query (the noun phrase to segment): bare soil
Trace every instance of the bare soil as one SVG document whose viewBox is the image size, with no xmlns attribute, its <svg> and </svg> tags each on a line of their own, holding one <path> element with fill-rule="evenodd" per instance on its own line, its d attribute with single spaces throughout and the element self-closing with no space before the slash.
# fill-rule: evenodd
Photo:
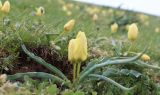
<svg viewBox="0 0 160 95">
<path fill-rule="evenodd" d="M 27 47 L 27 49 L 31 52 L 32 52 L 36 55 L 42 58 L 47 62 L 58 68 L 60 70 L 70 79 L 72 79 L 72 65 L 67 61 L 67 57 L 63 57 L 59 55 L 56 51 L 52 50 L 49 48 L 45 46 L 39 46 L 37 47 L 29 47 L 31 48 Z M 17 61 L 15 65 L 14 63 L 14 67 L 10 70 L 9 74 L 21 73 L 28 72 L 42 72 L 53 73 L 51 72 L 43 66 L 37 63 L 31 59 L 21 50 L 20 51 L 19 57 L 18 59 L 18 63 Z"/>
</svg>

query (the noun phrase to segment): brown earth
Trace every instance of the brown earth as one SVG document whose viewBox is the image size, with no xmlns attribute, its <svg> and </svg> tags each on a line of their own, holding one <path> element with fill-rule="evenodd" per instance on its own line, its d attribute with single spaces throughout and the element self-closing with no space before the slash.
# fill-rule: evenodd
<svg viewBox="0 0 160 95">
<path fill-rule="evenodd" d="M 31 52 L 32 52 L 36 55 L 42 58 L 47 62 L 58 68 L 60 70 L 70 79 L 72 79 L 72 65 L 67 61 L 67 57 L 63 57 L 56 52 L 57 51 L 52 50 L 45 46 L 41 46 L 37 47 L 32 47 L 28 48 L 27 46 L 27 49 Z M 51 73 L 50 71 L 43 66 L 37 63 L 31 59 L 21 50 L 20 51 L 19 57 L 18 59 L 18 63 L 17 61 L 15 65 L 14 63 L 14 67 L 9 71 L 9 74 L 21 73 L 26 72 L 44 72 Z"/>
</svg>

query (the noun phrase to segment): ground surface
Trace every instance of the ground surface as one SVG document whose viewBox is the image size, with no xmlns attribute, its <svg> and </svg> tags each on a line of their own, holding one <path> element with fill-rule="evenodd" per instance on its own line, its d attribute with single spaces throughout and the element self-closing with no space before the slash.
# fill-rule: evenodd
<svg viewBox="0 0 160 95">
<path fill-rule="evenodd" d="M 66 65 L 70 62 L 67 61 L 67 53 L 66 49 L 68 42 L 64 46 L 62 45 L 60 53 L 54 52 L 47 46 L 48 44 L 43 34 L 50 33 L 60 33 L 63 31 L 63 27 L 66 22 L 71 19 L 75 19 L 76 21 L 75 27 L 73 29 L 67 36 L 73 39 L 79 30 L 84 31 L 88 39 L 89 47 L 89 52 L 95 56 L 108 56 L 106 57 L 116 56 L 112 53 L 114 52 L 113 47 L 113 41 L 120 43 L 122 47 L 126 47 L 121 51 L 127 51 L 131 44 L 127 37 L 127 31 L 126 26 L 132 23 L 137 23 L 139 30 L 138 39 L 134 42 L 130 51 L 137 52 L 141 52 L 146 46 L 150 46 L 149 47 L 146 53 L 152 58 L 148 64 L 159 65 L 160 59 L 160 43 L 159 45 L 160 37 L 160 17 L 148 16 L 144 14 L 131 12 L 115 9 L 98 6 L 89 5 L 81 3 L 75 2 L 65 1 L 69 5 L 68 11 L 64 11 L 63 4 L 61 4 L 60 0 L 15 0 L 11 2 L 11 11 L 7 16 L 10 20 L 12 24 L 7 29 L 8 31 L 12 30 L 20 24 L 24 23 L 23 29 L 12 31 L 13 32 L 20 32 L 20 37 L 21 35 L 23 41 L 26 45 L 29 50 L 34 53 L 38 56 L 42 57 L 47 62 L 52 64 L 58 68 L 62 71 L 71 79 L 72 75 L 71 74 L 71 65 Z M 18 51 L 18 56 L 14 57 L 14 61 L 10 62 L 12 64 L 9 71 L 3 67 L 3 72 L 7 72 L 9 74 L 14 74 L 18 72 L 39 71 L 49 72 L 48 70 L 32 61 L 32 60 L 28 59 L 26 55 L 22 51 L 19 47 L 19 42 L 15 42 L 17 38 L 13 38 L 13 39 L 2 42 L 0 55 L 2 58 L 7 56 L 11 54 L 15 56 Z M 45 8 L 45 13 L 43 16 L 39 17 L 34 16 L 34 13 L 37 7 L 42 6 Z M 112 34 L 110 27 L 114 22 L 118 23 L 119 27 L 118 32 Z M 105 38 L 105 42 L 93 44 L 98 40 L 96 39 L 101 39 Z M 93 21 L 93 17 L 94 13 L 98 15 L 98 19 L 95 21 Z M 36 26 L 36 21 L 40 21 L 43 25 Z M 159 82 L 158 76 L 154 81 Z M 4 29 L 4 27 L 0 25 L 0 29 Z M 96 11 L 93 12 L 89 11 L 92 9 Z M 152 93 L 147 95 L 154 95 Z M 110 95 L 116 95 L 115 93 Z M 69 4 L 74 4 L 70 6 Z M 5 30 L 1 30 L 2 32 Z M 114 88 L 110 88 L 113 90 Z M 70 13 L 67 12 L 72 12 Z M 71 39 L 66 39 L 69 40 Z M 144 95 L 146 94 L 141 94 Z"/>
</svg>

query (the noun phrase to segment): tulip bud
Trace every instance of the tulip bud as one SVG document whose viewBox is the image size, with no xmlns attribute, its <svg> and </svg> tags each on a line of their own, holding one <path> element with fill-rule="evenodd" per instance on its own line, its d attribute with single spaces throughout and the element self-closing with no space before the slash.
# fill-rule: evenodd
<svg viewBox="0 0 160 95">
<path fill-rule="evenodd" d="M 136 24 L 134 23 L 130 25 L 128 31 L 128 39 L 132 41 L 135 41 L 138 35 L 138 29 Z"/>
<path fill-rule="evenodd" d="M 75 60 L 80 61 L 85 61 L 87 58 L 87 39 L 85 35 L 85 33 L 80 31 L 77 36 L 76 39 L 75 53 L 75 57 L 74 55 Z"/>
<path fill-rule="evenodd" d="M 9 1 L 5 1 L 1 9 L 1 11 L 5 13 L 9 13 L 10 9 L 10 2 Z"/>
<path fill-rule="evenodd" d="M 149 61 L 150 59 L 150 58 L 147 54 L 143 54 L 141 57 L 142 60 L 145 61 Z"/>
<path fill-rule="evenodd" d="M 45 11 L 44 7 L 40 7 L 36 10 L 38 11 L 34 14 L 37 16 L 42 16 L 45 12 Z"/>
<path fill-rule="evenodd" d="M 68 11 L 67 7 L 64 5 L 62 8 L 63 11 L 66 12 Z"/>
<path fill-rule="evenodd" d="M 71 20 L 64 25 L 64 30 L 67 32 L 71 31 L 75 24 L 75 20 L 73 19 Z"/>
<path fill-rule="evenodd" d="M 75 51 L 76 39 L 71 39 L 69 43 L 68 50 L 68 59 L 71 63 L 75 61 L 74 56 L 75 54 L 74 53 Z"/>
<path fill-rule="evenodd" d="M 155 32 L 157 33 L 160 32 L 160 30 L 157 26 L 157 28 L 155 28 Z"/>
<path fill-rule="evenodd" d="M 111 29 L 112 33 L 113 33 L 117 32 L 118 28 L 118 24 L 116 23 L 115 23 L 111 25 Z"/>
<path fill-rule="evenodd" d="M 96 14 L 94 14 L 92 18 L 93 21 L 97 21 L 98 19 L 98 15 Z"/>
</svg>

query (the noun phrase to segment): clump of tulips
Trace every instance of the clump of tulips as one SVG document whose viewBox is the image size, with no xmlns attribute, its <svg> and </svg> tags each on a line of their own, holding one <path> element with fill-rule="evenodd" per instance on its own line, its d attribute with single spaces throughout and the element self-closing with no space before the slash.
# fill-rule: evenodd
<svg viewBox="0 0 160 95">
<path fill-rule="evenodd" d="M 160 70 L 160 67 L 150 65 L 140 61 L 137 60 L 141 58 L 145 61 L 151 60 L 150 59 L 150 57 L 148 55 L 144 54 L 145 50 L 141 53 L 136 53 L 136 55 L 132 57 L 128 57 L 120 58 L 122 57 L 112 58 L 105 58 L 101 60 L 91 60 L 84 69 L 80 69 L 81 67 L 81 63 L 87 60 L 87 54 L 88 56 L 87 48 L 88 50 L 87 42 L 87 38 L 84 32 L 79 31 L 76 37 L 76 38 L 70 40 L 68 46 L 68 59 L 73 66 L 73 81 L 69 80 L 66 75 L 65 75 L 58 69 L 54 66 L 46 62 L 42 58 L 35 55 L 29 51 L 27 49 L 23 43 L 21 46 L 23 51 L 32 59 L 39 64 L 45 67 L 50 70 L 53 74 L 46 73 L 44 72 L 35 72 L 19 73 L 12 75 L 8 75 L 7 78 L 9 80 L 23 79 L 23 77 L 27 75 L 27 76 L 35 78 L 35 77 L 43 79 L 48 79 L 52 80 L 57 83 L 62 84 L 67 87 L 71 89 L 75 89 L 85 81 L 85 79 L 100 80 L 106 81 L 116 86 L 125 91 L 129 91 L 134 89 L 136 86 L 131 87 L 129 88 L 125 87 L 122 85 L 111 79 L 106 73 L 108 69 L 104 70 L 103 70 L 98 73 L 96 71 L 105 67 L 109 65 L 120 65 L 131 64 L 149 68 L 153 69 Z M 129 30 L 130 32 L 128 35 L 130 40 L 132 41 L 136 39 L 137 35 L 137 29 L 134 23 L 130 28 Z M 66 29 L 67 32 L 72 30 L 73 27 L 75 22 L 74 20 L 70 20 L 64 27 L 64 31 Z M 133 73 L 133 71 L 127 70 L 128 71 L 124 70 L 126 71 L 126 75 L 130 74 L 134 75 L 137 78 L 137 76 L 138 76 L 142 75 L 136 71 L 134 71 L 134 74 Z M 123 70 L 121 71 L 116 71 L 120 73 L 123 71 Z M 135 63 L 139 62 L 138 63 L 138 64 Z"/>
</svg>

